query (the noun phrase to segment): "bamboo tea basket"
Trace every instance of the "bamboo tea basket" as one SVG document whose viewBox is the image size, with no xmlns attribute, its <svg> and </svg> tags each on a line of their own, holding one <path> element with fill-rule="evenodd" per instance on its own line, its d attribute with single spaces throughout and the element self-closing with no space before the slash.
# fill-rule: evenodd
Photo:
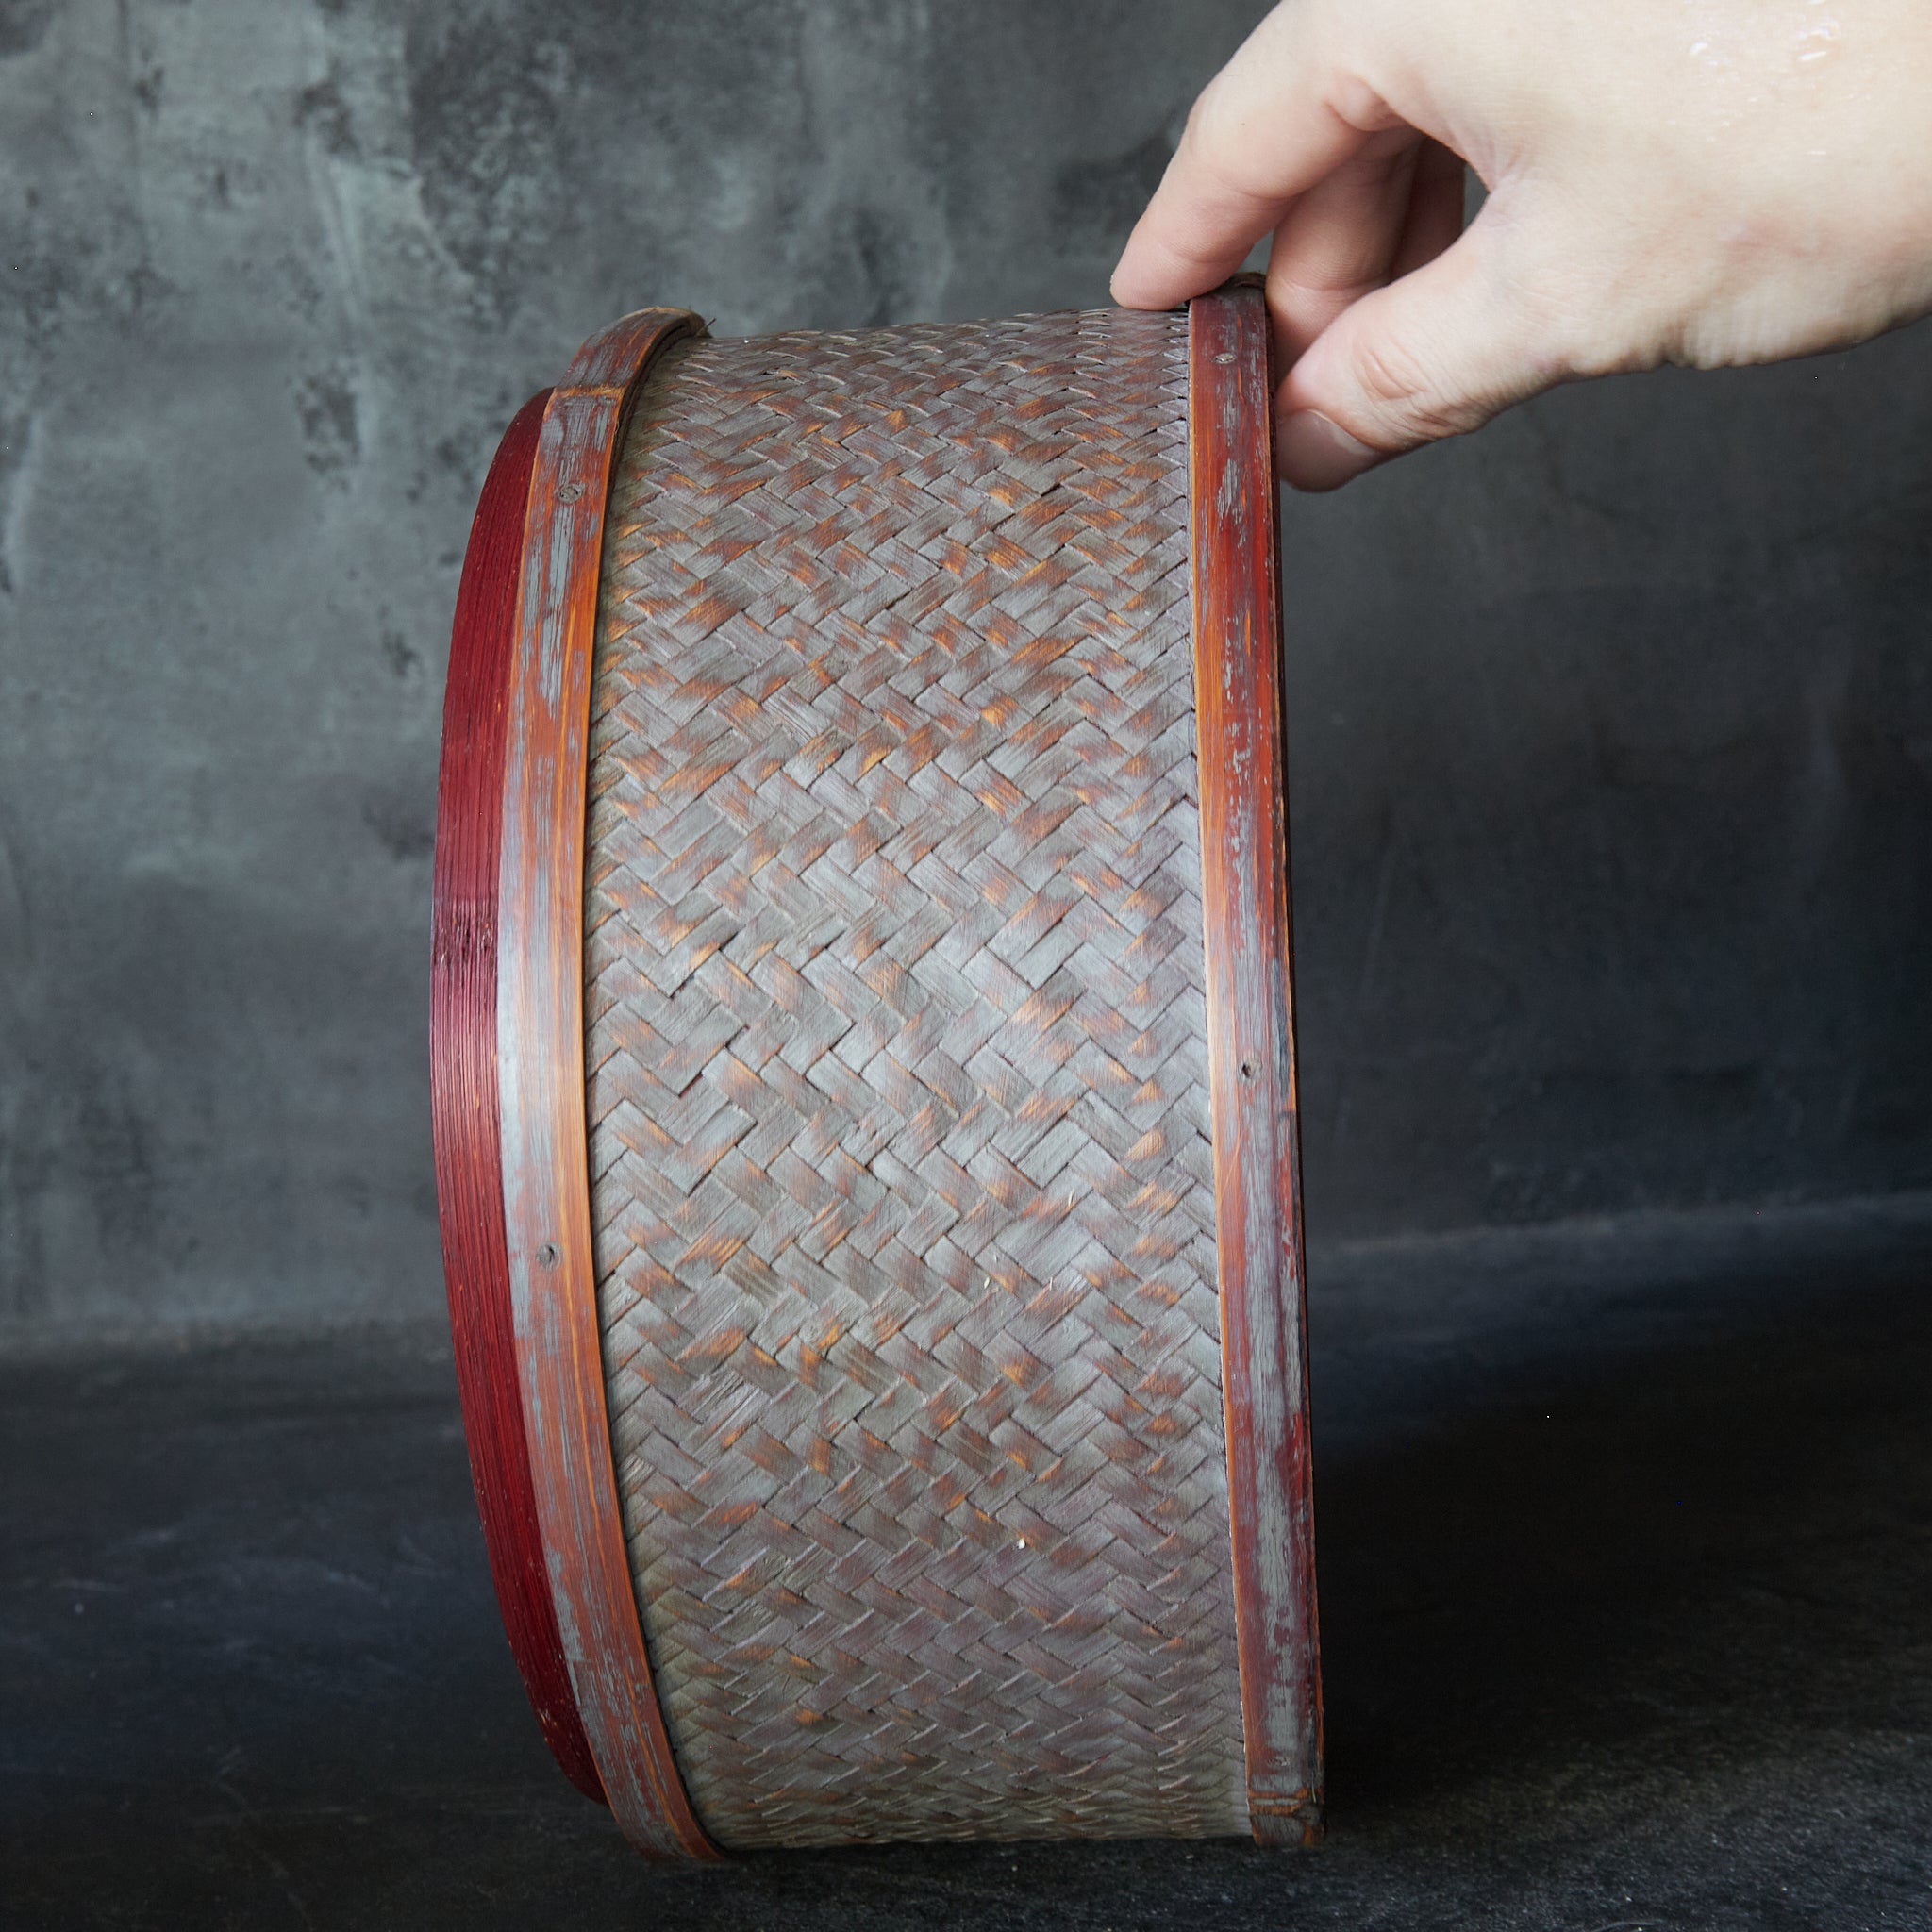
<svg viewBox="0 0 1932 1932">
<path fill-rule="evenodd" d="M 1225 1834 L 1303 1843 L 1320 1830 L 1321 1768 L 1287 865 L 1278 558 L 1267 318 L 1258 288 L 1240 282 L 1168 315 L 1115 311 L 717 341 L 688 312 L 646 309 L 604 329 L 509 425 L 483 491 L 461 579 L 446 702 L 435 887 L 433 1074 L 441 1228 L 469 1449 L 504 1622 L 539 1719 L 560 1764 L 652 1856 L 908 1839 Z"/>
</svg>

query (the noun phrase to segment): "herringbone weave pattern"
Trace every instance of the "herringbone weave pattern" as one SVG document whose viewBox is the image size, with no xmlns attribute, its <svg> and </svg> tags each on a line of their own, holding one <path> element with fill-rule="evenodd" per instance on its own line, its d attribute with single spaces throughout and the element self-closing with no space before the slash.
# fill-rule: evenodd
<svg viewBox="0 0 1932 1932">
<path fill-rule="evenodd" d="M 731 1847 L 929 1837 L 1227 1833 L 1246 1830 L 1217 1322 L 1191 662 L 1184 318 L 1108 313 L 691 345 L 655 375 L 621 456 L 608 530 L 593 708 L 587 958 L 592 1172 L 606 1372 L 629 1550 L 667 1724 L 700 1816 Z"/>
</svg>

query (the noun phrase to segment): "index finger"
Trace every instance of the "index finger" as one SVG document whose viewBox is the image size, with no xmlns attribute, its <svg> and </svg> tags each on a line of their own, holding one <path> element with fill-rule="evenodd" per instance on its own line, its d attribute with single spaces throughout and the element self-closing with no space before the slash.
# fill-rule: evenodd
<svg viewBox="0 0 1932 1932">
<path fill-rule="evenodd" d="M 1239 268 L 1255 242 L 1276 227 L 1299 195 L 1326 176 L 1373 133 L 1401 118 L 1338 67 L 1322 44 L 1312 8 L 1288 0 L 1267 16 L 1196 101 L 1175 155 L 1130 238 L 1113 275 L 1112 293 L 1125 307 L 1162 309 L 1215 287 Z"/>
</svg>

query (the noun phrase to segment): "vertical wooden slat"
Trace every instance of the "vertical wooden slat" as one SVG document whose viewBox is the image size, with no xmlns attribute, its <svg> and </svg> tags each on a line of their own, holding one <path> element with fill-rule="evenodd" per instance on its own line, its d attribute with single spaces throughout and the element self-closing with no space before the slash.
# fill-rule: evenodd
<svg viewBox="0 0 1932 1932">
<path fill-rule="evenodd" d="M 1243 282 L 1194 301 L 1191 314 L 1190 398 L 1194 633 L 1211 1106 L 1235 1593 L 1251 1825 L 1261 1842 L 1309 1842 L 1321 1832 L 1322 1728 L 1314 1574 L 1287 852 L 1277 496 L 1272 459 L 1272 395 L 1268 319 L 1261 289 Z"/>
<path fill-rule="evenodd" d="M 626 317 L 587 342 L 546 408 L 532 477 L 524 549 L 524 585 L 509 683 L 501 859 L 497 1046 L 500 1064 L 505 1219 L 525 1429 L 556 1618 L 582 1720 L 608 1803 L 638 1848 L 663 1857 L 716 1856 L 687 1798 L 658 1707 L 629 1571 L 617 1497 L 605 1392 L 591 1240 L 585 1107 L 582 928 L 589 697 L 604 516 L 611 466 L 631 401 L 658 350 L 703 325 L 684 311 L 651 309 Z"/>
<path fill-rule="evenodd" d="M 431 1025 L 432 1110 L 440 1220 L 456 1362 L 473 1475 L 491 1572 L 508 1640 L 545 1739 L 573 1783 L 601 1802 L 602 1789 L 572 1692 L 543 1558 L 522 1413 L 505 1238 L 496 1055 L 496 950 L 506 687 L 519 604 L 526 504 L 541 426 L 550 392 L 544 390 L 524 407 L 506 432 L 485 481 L 466 553 L 452 632 L 440 779 L 434 898 Z"/>
</svg>

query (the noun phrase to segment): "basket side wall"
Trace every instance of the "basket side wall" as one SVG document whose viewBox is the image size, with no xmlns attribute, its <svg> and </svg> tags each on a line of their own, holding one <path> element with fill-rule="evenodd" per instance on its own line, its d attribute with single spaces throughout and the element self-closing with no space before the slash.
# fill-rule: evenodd
<svg viewBox="0 0 1932 1932">
<path fill-rule="evenodd" d="M 1189 610 L 1184 318 L 1110 313 L 697 345 L 670 357 L 634 419 L 610 508 L 592 718 L 586 968 L 593 1200 L 607 1378 L 631 1558 L 668 1724 L 700 1816 L 730 1846 L 937 1837 L 1242 1832 L 1246 1828 L 1217 1320 Z"/>
</svg>

